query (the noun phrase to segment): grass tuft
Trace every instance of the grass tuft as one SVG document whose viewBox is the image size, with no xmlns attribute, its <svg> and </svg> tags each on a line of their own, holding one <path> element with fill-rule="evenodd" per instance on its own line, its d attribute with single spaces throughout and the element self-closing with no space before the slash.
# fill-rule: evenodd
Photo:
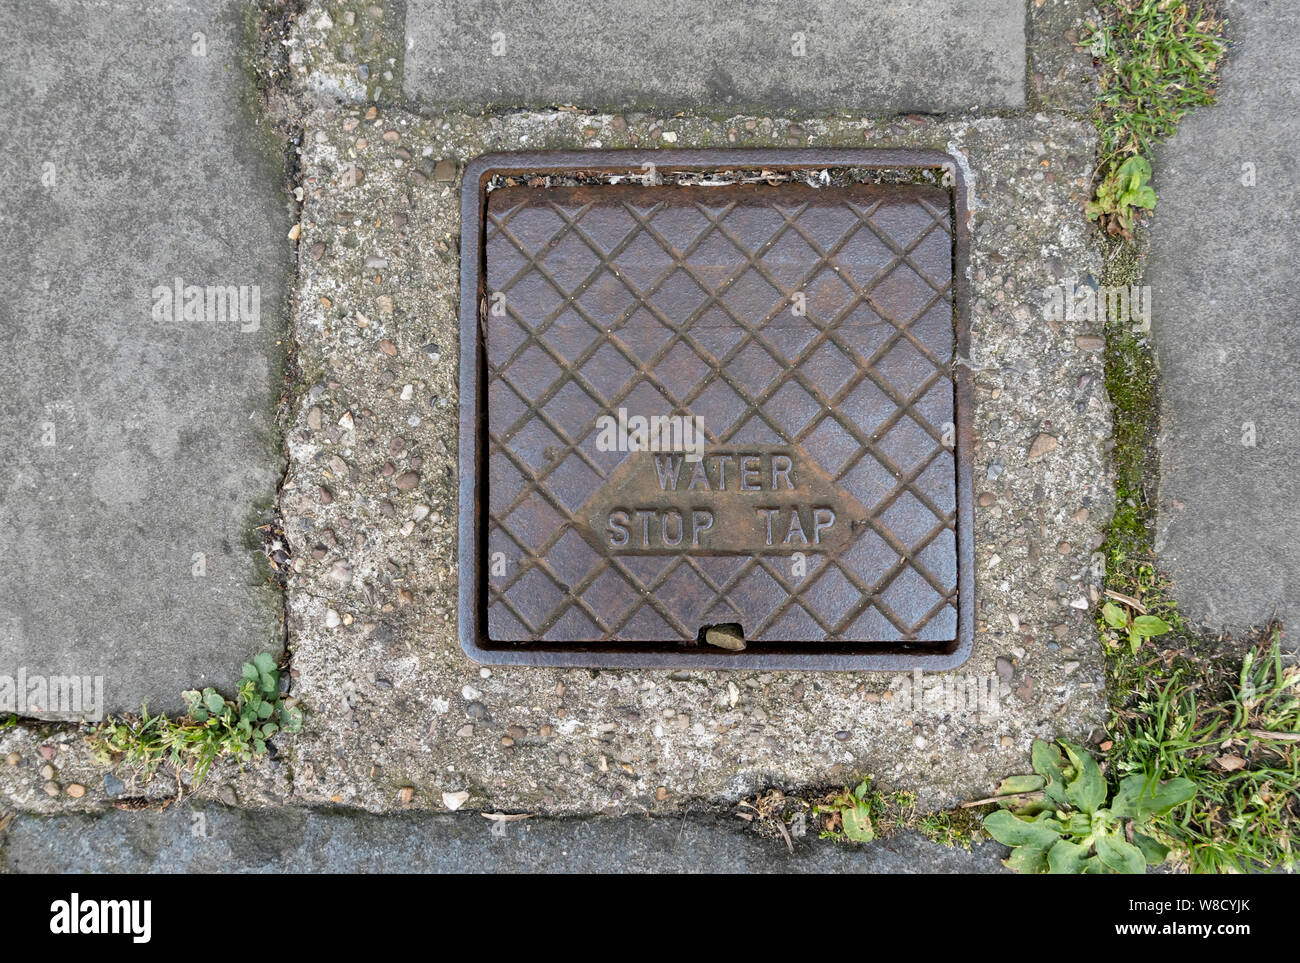
<svg viewBox="0 0 1300 963">
<path fill-rule="evenodd" d="M 1147 675 L 1132 704 L 1116 711 L 1112 725 L 1116 746 L 1109 757 L 1114 773 L 1139 772 L 1192 779 L 1199 791 L 1190 802 L 1156 821 L 1154 835 L 1173 850 L 1174 860 L 1191 872 L 1241 872 L 1266 868 L 1297 869 L 1296 839 L 1300 834 L 1300 668 L 1284 662 L 1276 625 L 1242 657 L 1232 654 L 1196 658 L 1176 657 L 1169 672 Z"/>
<path fill-rule="evenodd" d="M 1226 49 L 1222 34 L 1225 24 L 1203 5 L 1193 5 L 1177 0 L 1103 0 L 1098 5 L 1101 21 L 1090 21 L 1080 44 L 1090 47 L 1099 69 L 1100 93 L 1096 102 L 1102 162 L 1138 154 L 1149 155 L 1154 145 L 1172 136 L 1183 117 L 1193 108 L 1214 103 L 1218 69 Z"/>
<path fill-rule="evenodd" d="M 1154 146 L 1173 135 L 1187 111 L 1214 103 L 1219 67 L 1225 51 L 1224 22 L 1205 7 L 1175 0 L 1105 0 L 1098 4 L 1101 20 L 1087 22 L 1081 45 L 1091 49 L 1097 67 L 1100 91 L 1095 104 L 1095 119 L 1100 138 L 1095 199 L 1087 211 L 1110 234 L 1130 238 L 1137 210 L 1154 208 L 1157 196 L 1147 183 L 1151 175 L 1150 160 Z"/>
</svg>

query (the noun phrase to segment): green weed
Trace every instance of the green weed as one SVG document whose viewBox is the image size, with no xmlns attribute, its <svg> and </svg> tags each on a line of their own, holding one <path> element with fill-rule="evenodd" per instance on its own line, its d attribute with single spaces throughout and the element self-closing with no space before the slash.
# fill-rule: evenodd
<svg viewBox="0 0 1300 963">
<path fill-rule="evenodd" d="M 1154 834 L 1175 850 L 1175 858 L 1192 872 L 1243 871 L 1262 868 L 1296 869 L 1295 841 L 1300 835 L 1300 668 L 1283 662 L 1278 631 L 1274 628 L 1268 639 L 1252 646 L 1240 660 L 1231 656 L 1178 660 L 1167 677 L 1148 675 L 1133 704 L 1116 712 L 1112 726 L 1116 742 L 1110 757 L 1116 772 L 1156 772 L 1193 781 L 1199 790 L 1191 805 L 1155 820 Z"/>
<path fill-rule="evenodd" d="M 1035 775 L 1011 777 L 1003 783 L 999 793 L 1008 797 L 1007 807 L 986 815 L 983 826 L 994 838 L 1013 849 L 1005 865 L 1020 873 L 1084 874 L 1107 873 L 1138 874 L 1164 861 L 1170 850 L 1149 834 L 1153 818 L 1164 815 L 1189 801 L 1197 792 L 1193 781 L 1179 777 L 1164 783 L 1149 773 L 1130 774 L 1111 789 L 1094 757 L 1080 746 L 1062 740 L 1059 747 L 1036 739 L 1031 752 Z"/>
<path fill-rule="evenodd" d="M 101 725 L 92 738 L 102 762 L 123 762 L 150 776 L 165 760 L 180 770 L 191 772 L 195 786 L 201 783 L 213 763 L 228 755 L 242 763 L 267 753 L 267 741 L 279 731 L 294 733 L 301 729 L 302 715 L 292 699 L 283 699 L 279 693 L 280 671 L 271 655 L 263 653 L 242 667 L 242 678 L 235 699 L 230 701 L 211 688 L 182 692 L 187 705 L 187 716 L 172 720 L 161 714 L 150 716 L 145 705 L 139 719 L 110 719 Z"/>
<path fill-rule="evenodd" d="M 1149 159 L 1155 146 L 1173 135 L 1188 110 L 1215 102 L 1218 69 L 1226 47 L 1223 38 L 1224 23 L 1203 6 L 1192 7 L 1179 0 L 1105 0 L 1097 5 L 1102 18 L 1088 22 L 1080 44 L 1091 49 L 1098 71 L 1099 90 L 1094 117 L 1100 138 L 1096 198 L 1087 211 L 1109 233 L 1132 238 L 1133 216 L 1139 208 L 1152 209 L 1156 202 L 1155 193 L 1146 183 L 1151 173 Z"/>
<path fill-rule="evenodd" d="M 873 809 L 879 809 L 883 802 L 880 794 L 872 791 L 869 778 L 860 783 L 851 791 L 846 788 L 843 792 L 814 807 L 814 813 L 823 817 L 822 838 L 841 838 L 854 842 L 868 842 L 876 838 L 876 830 L 872 821 Z"/>
</svg>

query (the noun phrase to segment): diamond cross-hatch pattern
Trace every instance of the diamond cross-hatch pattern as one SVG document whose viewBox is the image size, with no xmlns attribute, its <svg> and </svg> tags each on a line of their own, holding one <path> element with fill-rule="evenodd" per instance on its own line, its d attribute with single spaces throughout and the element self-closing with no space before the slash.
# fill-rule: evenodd
<svg viewBox="0 0 1300 963">
<path fill-rule="evenodd" d="M 507 563 L 488 566 L 487 635 L 494 642 L 594 643 L 696 641 L 702 626 L 739 622 L 750 642 L 872 642 L 951 646 L 958 632 L 954 383 L 953 238 L 948 191 L 921 185 L 864 184 L 819 188 L 785 185 L 504 187 L 488 192 L 484 223 L 487 557 Z"/>
</svg>

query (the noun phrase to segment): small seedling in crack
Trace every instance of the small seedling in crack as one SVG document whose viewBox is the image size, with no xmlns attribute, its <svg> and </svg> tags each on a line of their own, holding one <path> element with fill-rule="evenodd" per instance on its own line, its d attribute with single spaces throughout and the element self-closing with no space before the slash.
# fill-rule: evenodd
<svg viewBox="0 0 1300 963">
<path fill-rule="evenodd" d="M 1107 601 L 1103 607 L 1102 615 L 1107 625 L 1127 636 L 1132 654 L 1136 654 L 1145 639 L 1162 635 L 1170 631 L 1171 626 L 1161 618 L 1147 614 L 1134 614 L 1112 601 Z"/>
<path fill-rule="evenodd" d="M 1099 221 L 1108 232 L 1131 239 L 1134 220 L 1137 209 L 1153 210 L 1158 200 L 1154 190 L 1148 183 L 1152 173 L 1150 163 L 1141 155 L 1134 155 L 1122 163 L 1107 169 L 1098 185 L 1095 199 L 1087 204 L 1088 217 Z"/>
<path fill-rule="evenodd" d="M 850 792 L 846 787 L 844 792 L 831 798 L 828 802 L 817 806 L 814 812 L 824 817 L 822 838 L 834 838 L 840 836 L 852 842 L 868 842 L 875 839 L 876 835 L 871 816 L 875 797 L 871 790 L 870 780 L 864 780 Z"/>
</svg>

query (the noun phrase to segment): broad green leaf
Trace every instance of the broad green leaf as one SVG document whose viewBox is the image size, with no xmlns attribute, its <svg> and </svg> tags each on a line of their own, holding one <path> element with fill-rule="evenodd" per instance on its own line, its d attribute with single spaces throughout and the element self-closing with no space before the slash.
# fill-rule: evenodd
<svg viewBox="0 0 1300 963">
<path fill-rule="evenodd" d="M 1068 805 L 1069 801 L 1065 791 L 1065 780 L 1063 770 L 1063 759 L 1059 749 L 1053 744 L 1037 738 L 1032 745 L 1031 756 L 1033 769 L 1047 779 L 1044 789 L 1045 794 L 1060 805 Z"/>
<path fill-rule="evenodd" d="M 262 701 L 258 707 L 257 715 L 260 720 L 265 720 L 271 717 L 274 710 L 274 705 L 270 702 L 266 701 Z"/>
<path fill-rule="evenodd" d="M 1130 775 L 1121 780 L 1119 786 L 1108 807 L 1111 813 L 1116 819 L 1125 820 L 1138 818 L 1139 810 L 1139 801 L 1144 792 L 1146 777 L 1140 773 Z"/>
<path fill-rule="evenodd" d="M 303 722 L 303 718 L 301 710 L 293 706 L 282 705 L 280 710 L 279 717 L 282 730 L 288 733 L 295 733 L 301 730 Z"/>
<path fill-rule="evenodd" d="M 1074 806 L 1086 813 L 1092 814 L 1106 802 L 1106 783 L 1096 762 L 1088 751 L 1076 745 L 1062 740 L 1061 744 L 1077 772 L 1076 776 L 1066 787 L 1067 796 Z"/>
<path fill-rule="evenodd" d="M 1078 874 L 1084 871 L 1084 862 L 1087 858 L 1089 853 L 1089 847 L 1061 838 L 1048 850 L 1047 857 L 1049 869 L 1052 874 Z"/>
<path fill-rule="evenodd" d="M 1033 792 L 1043 789 L 1046 784 L 1046 779 L 1043 775 L 1030 774 L 1026 775 L 1015 775 L 1005 778 L 1001 783 L 996 791 L 996 795 L 1007 795 Z"/>
<path fill-rule="evenodd" d="M 1043 813 L 1031 820 L 1022 819 L 1005 810 L 996 810 L 984 817 L 984 827 L 997 841 L 1009 846 L 1035 846 L 1045 850 L 1056 842 L 1061 836 L 1060 825 L 1051 814 Z"/>
<path fill-rule="evenodd" d="M 1193 798 L 1196 793 L 1196 786 L 1192 781 L 1184 778 L 1177 778 L 1164 783 L 1160 783 L 1141 774 L 1132 774 L 1122 780 L 1110 807 L 1111 812 L 1119 819 L 1133 819 L 1141 823 L 1153 815 L 1162 815 Z"/>
<path fill-rule="evenodd" d="M 204 704 L 210 713 L 219 714 L 225 709 L 226 705 L 224 698 L 211 689 L 204 689 Z"/>
<path fill-rule="evenodd" d="M 1119 176 L 1126 179 L 1135 178 L 1140 182 L 1149 179 L 1151 175 L 1151 167 L 1148 161 L 1140 155 L 1135 155 L 1126 160 L 1120 169 Z"/>
<path fill-rule="evenodd" d="M 1096 839 L 1097 855 L 1106 866 L 1118 873 L 1127 874 L 1140 874 L 1146 871 L 1146 859 L 1142 851 L 1116 834 L 1103 834 Z"/>
<path fill-rule="evenodd" d="M 1134 206 L 1141 207 L 1145 209 L 1154 209 L 1157 202 L 1157 196 L 1153 188 L 1149 186 L 1143 186 L 1135 190 L 1131 202 Z"/>
<path fill-rule="evenodd" d="M 1136 655 L 1141 647 L 1142 637 L 1135 628 L 1129 631 L 1129 639 L 1131 654 Z"/>
<path fill-rule="evenodd" d="M 1170 631 L 1170 626 L 1163 620 L 1156 616 L 1145 615 L 1136 617 L 1134 623 L 1134 630 L 1144 637 L 1150 637 L 1162 635 Z"/>
<path fill-rule="evenodd" d="M 1126 612 L 1113 602 L 1106 602 L 1102 610 L 1103 617 L 1106 623 L 1112 627 L 1118 629 L 1125 629 L 1129 620 Z"/>
<path fill-rule="evenodd" d="M 242 677 L 246 680 L 257 680 L 260 674 L 257 668 L 251 663 L 246 662 L 242 666 Z"/>
<path fill-rule="evenodd" d="M 261 688 L 264 693 L 269 694 L 274 694 L 278 687 L 278 678 L 276 673 L 266 673 L 261 676 Z"/>
<path fill-rule="evenodd" d="M 845 807 L 841 812 L 841 819 L 844 834 L 849 840 L 857 842 L 868 842 L 875 838 L 873 827 L 866 807 Z"/>
<path fill-rule="evenodd" d="M 1188 779 L 1179 777 L 1155 786 L 1149 795 L 1142 798 L 1140 816 L 1162 815 L 1190 800 L 1196 795 L 1197 789 L 1195 783 Z"/>
<path fill-rule="evenodd" d="M 1039 874 L 1047 872 L 1046 848 L 1027 845 L 1014 847 L 1009 857 L 1003 860 L 1003 864 L 1017 873 L 1028 874 Z"/>
<path fill-rule="evenodd" d="M 276 661 L 267 653 L 263 652 L 254 657 L 254 664 L 260 673 L 268 673 L 276 670 Z"/>
<path fill-rule="evenodd" d="M 858 783 L 858 785 L 853 791 L 852 795 L 859 800 L 864 799 L 869 795 L 870 789 L 870 785 L 869 780 Z"/>
<path fill-rule="evenodd" d="M 1141 851 L 1146 862 L 1150 866 L 1158 866 L 1168 857 L 1169 849 L 1154 839 L 1139 832 L 1134 832 L 1134 844 Z"/>
</svg>

